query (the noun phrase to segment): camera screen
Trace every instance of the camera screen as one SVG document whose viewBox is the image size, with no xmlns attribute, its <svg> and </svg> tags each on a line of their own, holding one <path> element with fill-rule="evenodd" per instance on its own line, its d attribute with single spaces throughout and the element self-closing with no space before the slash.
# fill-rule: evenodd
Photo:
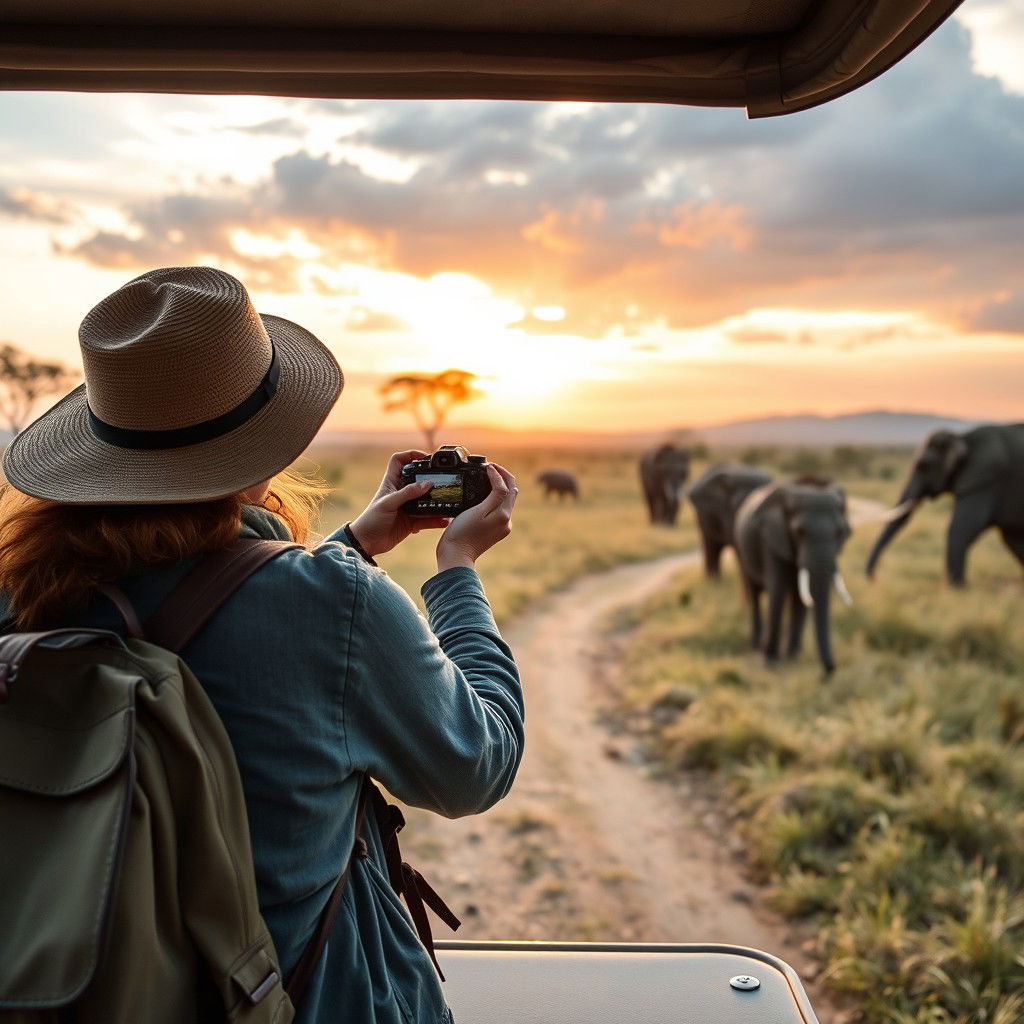
<svg viewBox="0 0 1024 1024">
<path fill-rule="evenodd" d="M 461 503 L 463 495 L 462 475 L 455 473 L 416 473 L 416 482 L 430 481 L 433 488 L 419 499 L 420 504 L 425 502 L 456 505 Z"/>
</svg>

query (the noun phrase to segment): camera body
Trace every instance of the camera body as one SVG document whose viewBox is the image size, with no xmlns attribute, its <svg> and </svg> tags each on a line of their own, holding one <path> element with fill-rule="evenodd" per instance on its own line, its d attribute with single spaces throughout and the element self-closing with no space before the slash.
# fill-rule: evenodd
<svg viewBox="0 0 1024 1024">
<path fill-rule="evenodd" d="M 492 490 L 488 475 L 486 456 L 470 455 L 462 445 L 442 445 L 427 459 L 413 461 L 402 467 L 401 478 L 403 486 L 428 479 L 433 483 L 432 489 L 419 498 L 403 503 L 402 511 L 412 516 L 453 517 L 483 501 Z"/>
</svg>

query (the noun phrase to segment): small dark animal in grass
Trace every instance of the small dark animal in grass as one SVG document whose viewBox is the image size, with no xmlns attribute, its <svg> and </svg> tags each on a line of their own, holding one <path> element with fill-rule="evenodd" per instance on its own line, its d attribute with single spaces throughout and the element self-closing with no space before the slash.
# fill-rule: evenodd
<svg viewBox="0 0 1024 1024">
<path fill-rule="evenodd" d="M 689 488 L 688 496 L 695 509 L 702 540 L 706 575 L 710 578 L 719 578 L 721 552 L 727 547 L 735 547 L 734 528 L 737 511 L 749 493 L 772 480 L 769 473 L 745 465 L 716 464 L 705 471 Z"/>
<path fill-rule="evenodd" d="M 575 476 L 567 471 L 557 470 L 548 470 L 538 475 L 537 481 L 544 489 L 545 499 L 554 494 L 558 496 L 560 502 L 569 495 L 578 501 L 579 497 L 579 489 Z"/>
<path fill-rule="evenodd" d="M 688 450 L 679 448 L 672 444 L 666 443 L 643 455 L 639 463 L 639 475 L 652 524 L 675 525 L 680 503 L 680 492 L 689 475 L 690 455 Z"/>
<path fill-rule="evenodd" d="M 882 552 L 895 534 L 903 528 L 920 502 L 948 492 L 954 495 L 953 515 L 948 529 L 946 549 L 946 574 L 951 585 L 964 585 L 967 551 L 981 533 L 993 526 L 1000 530 L 1003 541 L 1017 560 L 1024 566 L 1024 422 L 1019 424 L 983 426 L 962 434 L 943 430 L 932 433 L 919 449 L 898 502 L 871 551 L 866 568 L 867 576 L 872 577 Z"/>
<path fill-rule="evenodd" d="M 846 517 L 846 497 L 840 486 L 813 477 L 791 482 L 768 484 L 753 491 L 742 504 L 736 516 L 735 538 L 744 588 L 750 606 L 752 645 L 763 652 L 766 662 L 773 663 L 779 659 L 784 608 L 789 605 L 789 631 L 785 653 L 792 658 L 799 654 L 807 610 L 812 612 L 820 660 L 826 673 L 832 673 L 835 667 L 830 640 L 829 603 L 833 584 L 844 602 L 852 603 L 837 567 L 837 555 L 852 531 Z M 768 594 L 768 627 L 763 631 L 759 599 L 765 590 Z"/>
</svg>

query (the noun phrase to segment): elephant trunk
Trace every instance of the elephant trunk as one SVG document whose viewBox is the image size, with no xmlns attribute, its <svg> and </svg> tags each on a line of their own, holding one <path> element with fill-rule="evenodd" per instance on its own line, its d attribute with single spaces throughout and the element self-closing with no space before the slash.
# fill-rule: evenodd
<svg viewBox="0 0 1024 1024">
<path fill-rule="evenodd" d="M 830 674 L 834 671 L 835 665 L 832 652 L 830 634 L 829 606 L 834 576 L 834 569 L 827 571 L 816 571 L 809 576 L 810 591 L 813 601 L 812 611 L 815 635 L 820 660 L 826 674 Z"/>
<path fill-rule="evenodd" d="M 905 488 L 896 507 L 887 516 L 888 521 L 872 548 L 866 566 L 866 574 L 868 578 L 872 578 L 879 560 L 884 549 L 892 539 L 909 521 L 921 498 L 916 482 L 912 480 Z"/>
</svg>

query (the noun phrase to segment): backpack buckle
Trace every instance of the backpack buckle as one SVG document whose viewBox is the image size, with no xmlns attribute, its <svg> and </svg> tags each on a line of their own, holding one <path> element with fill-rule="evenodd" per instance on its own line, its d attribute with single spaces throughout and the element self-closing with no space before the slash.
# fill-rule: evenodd
<svg viewBox="0 0 1024 1024">
<path fill-rule="evenodd" d="M 248 993 L 248 998 L 253 1005 L 260 1003 L 273 989 L 279 983 L 280 977 L 276 970 L 271 970 L 266 977 L 252 992 Z"/>
<path fill-rule="evenodd" d="M 282 982 L 279 967 L 271 953 L 269 936 L 265 935 L 236 962 L 230 973 L 231 980 L 241 991 L 241 997 L 229 1017 L 233 1020 L 239 1006 L 260 1004 Z"/>
</svg>

